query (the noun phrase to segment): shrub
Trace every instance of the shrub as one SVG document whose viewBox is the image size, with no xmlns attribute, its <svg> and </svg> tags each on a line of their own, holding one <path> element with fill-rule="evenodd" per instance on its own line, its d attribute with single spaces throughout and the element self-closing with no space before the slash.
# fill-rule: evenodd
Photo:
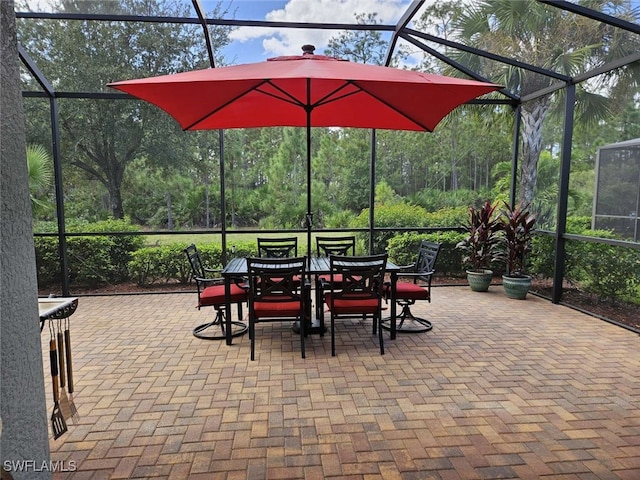
<svg viewBox="0 0 640 480">
<path fill-rule="evenodd" d="M 395 204 L 380 205 L 375 207 L 374 216 L 376 228 L 401 228 L 409 226 L 422 227 L 426 226 L 427 212 L 424 208 L 417 206 L 403 203 Z M 381 253 L 386 250 L 388 241 L 397 234 L 392 231 L 375 232 L 374 237 L 373 253 Z M 365 209 L 352 221 L 352 226 L 358 228 L 369 227 L 369 209 Z M 360 240 L 364 242 L 365 250 L 369 251 L 369 237 L 368 233 L 362 233 L 358 235 Z"/>
<path fill-rule="evenodd" d="M 441 275 L 462 276 L 463 273 L 461 269 L 462 261 L 462 256 L 461 252 L 455 249 L 455 245 L 464 238 L 464 234 L 453 231 L 443 232 L 426 233 L 406 232 L 395 236 L 390 239 L 388 245 L 388 251 L 390 260 L 399 265 L 409 265 L 415 262 L 420 243 L 423 239 L 441 244 L 441 246 L 435 268 L 437 275 Z"/>
<path fill-rule="evenodd" d="M 465 221 L 467 214 L 467 207 L 444 208 L 435 212 L 428 212 L 422 207 L 404 203 L 375 206 L 375 222 L 376 228 L 436 227 L 457 228 Z M 388 243 L 398 233 L 391 231 L 378 232 L 374 233 L 374 253 L 382 253 L 387 249 Z M 353 222 L 354 227 L 368 227 L 369 210 L 365 209 Z M 368 251 L 369 239 L 369 234 L 360 234 L 359 238 L 364 242 L 365 251 Z M 417 252 L 417 245 L 414 252 Z"/>
<path fill-rule="evenodd" d="M 615 300 L 629 298 L 637 298 L 640 287 L 640 251 L 630 248 L 586 241 L 576 241 L 570 240 L 565 243 L 566 253 L 564 269 L 564 276 L 567 281 L 599 297 Z M 538 234 L 532 240 L 532 251 L 530 259 L 531 273 L 547 277 L 552 277 L 554 273 L 555 240 L 553 236 Z M 594 237 L 616 239 L 616 235 L 609 231 L 589 229 L 590 221 L 589 217 L 568 217 L 567 222 L 567 231 L 575 234 Z"/>
<path fill-rule="evenodd" d="M 454 247 L 464 238 L 464 233 L 453 231 L 446 231 L 444 232 L 437 232 L 426 234 L 425 239 L 442 244 L 438 257 L 436 265 L 436 271 L 448 276 L 461 277 L 465 275 L 462 269 L 462 253 Z"/>
<path fill-rule="evenodd" d="M 144 240 L 141 235 L 130 235 L 121 233 L 137 231 L 137 226 L 132 225 L 126 220 L 108 220 L 94 223 L 81 223 L 69 224 L 68 233 L 79 232 L 103 233 L 107 235 L 68 237 L 66 242 L 69 266 L 68 274 L 71 282 L 79 286 L 95 287 L 104 284 L 120 283 L 130 278 L 128 266 L 133 252 L 142 247 Z M 60 261 L 58 248 L 58 239 L 53 237 L 35 237 L 36 263 L 39 287 L 44 287 L 56 282 L 61 282 Z M 41 231 L 51 231 L 51 224 L 40 223 Z"/>
<path fill-rule="evenodd" d="M 135 251 L 129 264 L 132 277 L 139 286 L 149 286 L 156 283 L 167 283 L 176 282 L 180 284 L 189 284 L 192 279 L 192 271 L 184 251 L 188 243 L 181 242 L 157 247 L 148 247 Z M 222 269 L 222 252 L 221 247 L 218 243 L 198 244 L 197 246 L 202 262 L 207 268 Z M 243 242 L 235 245 L 235 252 L 231 251 L 234 246 L 228 246 L 227 257 L 238 256 L 244 257 L 254 255 L 257 249 L 255 242 Z"/>
<path fill-rule="evenodd" d="M 157 283 L 165 283 L 176 282 L 180 284 L 188 284 L 192 276 L 191 268 L 185 255 L 184 250 L 189 244 L 182 242 L 156 247 L 146 247 L 134 252 L 132 259 L 129 263 L 129 268 L 138 286 L 147 286 Z M 216 254 L 214 247 L 210 245 L 203 245 L 198 247 L 203 263 L 213 268 L 218 268 L 220 260 L 220 249 Z"/>
<path fill-rule="evenodd" d="M 591 220 L 592 220 L 590 216 L 571 216 L 567 217 L 565 229 L 567 233 L 582 234 L 587 231 L 591 231 Z"/>
<path fill-rule="evenodd" d="M 422 240 L 425 240 L 425 236 L 426 235 L 414 232 L 405 232 L 390 239 L 388 243 L 388 248 L 389 260 L 390 260 L 398 265 L 409 265 L 415 262 L 419 246 Z"/>
<path fill-rule="evenodd" d="M 75 285 L 84 286 L 92 288 L 105 284 L 113 283 L 114 279 L 110 253 L 113 247 L 113 242 L 111 238 L 107 237 L 97 237 L 80 236 L 67 238 L 67 249 L 69 269 L 69 278 L 71 283 Z"/>
<path fill-rule="evenodd" d="M 36 259 L 37 279 L 39 286 L 43 287 L 61 282 L 60 265 L 60 256 L 58 244 L 58 239 L 54 237 L 34 237 Z"/>
<path fill-rule="evenodd" d="M 532 249 L 529 259 L 529 267 L 531 274 L 549 278 L 554 275 L 555 265 L 555 261 L 554 257 L 555 253 L 555 239 L 552 235 L 534 234 L 531 245 Z"/>
<path fill-rule="evenodd" d="M 637 296 L 640 285 L 640 251 L 635 249 L 585 241 L 567 241 L 567 260 L 565 270 L 565 277 L 573 283 L 579 284 L 584 290 L 595 294 L 600 297 L 616 300 L 626 297 L 633 298 Z M 617 238 L 614 234 L 608 231 L 596 230 L 581 232 L 582 235 L 604 238 Z"/>
<path fill-rule="evenodd" d="M 425 216 L 425 226 L 432 227 L 442 227 L 457 228 L 468 222 L 469 209 L 463 206 L 461 207 L 453 207 L 445 208 L 432 212 L 427 212 Z"/>
<path fill-rule="evenodd" d="M 344 210 L 332 213 L 323 219 L 324 227 L 329 228 L 347 228 L 351 226 L 354 218 L 354 213 L 349 210 Z"/>
<path fill-rule="evenodd" d="M 111 242 L 109 250 L 110 263 L 112 268 L 109 278 L 110 282 L 121 282 L 129 279 L 128 264 L 133 253 L 144 245 L 144 238 L 140 235 L 108 235 Z M 130 232 L 137 231 L 139 227 L 133 225 L 127 220 L 117 220 L 111 219 L 94 223 L 88 226 L 89 231 L 98 233 L 121 232 Z"/>
</svg>

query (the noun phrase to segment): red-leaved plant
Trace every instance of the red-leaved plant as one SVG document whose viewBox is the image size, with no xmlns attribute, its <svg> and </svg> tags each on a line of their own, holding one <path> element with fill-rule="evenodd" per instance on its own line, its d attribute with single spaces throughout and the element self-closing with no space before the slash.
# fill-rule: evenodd
<svg viewBox="0 0 640 480">
<path fill-rule="evenodd" d="M 501 246 L 501 240 L 498 234 L 502 227 L 500 220 L 494 215 L 497 205 L 493 205 L 487 200 L 481 207 L 477 208 L 472 205 L 469 209 L 469 223 L 464 227 L 468 234 L 467 238 L 457 244 L 455 247 L 463 252 L 463 265 L 468 266 L 471 271 L 478 272 L 491 269 L 492 263 L 500 262 L 503 258 L 503 252 Z"/>
<path fill-rule="evenodd" d="M 527 258 L 532 249 L 531 244 L 535 228 L 536 218 L 535 214 L 531 213 L 529 209 L 531 205 L 520 203 L 514 207 L 504 201 L 504 207 L 501 218 L 502 226 L 504 233 L 505 258 L 507 275 L 513 277 L 521 277 L 526 276 L 526 264 Z"/>
</svg>

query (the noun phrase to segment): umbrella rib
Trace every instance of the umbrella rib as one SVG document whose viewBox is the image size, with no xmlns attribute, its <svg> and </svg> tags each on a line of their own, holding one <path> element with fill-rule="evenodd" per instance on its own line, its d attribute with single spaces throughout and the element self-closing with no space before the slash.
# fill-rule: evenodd
<svg viewBox="0 0 640 480">
<path fill-rule="evenodd" d="M 301 102 L 293 96 L 269 80 L 266 81 L 259 85 L 255 90 L 260 93 L 297 106 L 303 107 L 306 105 Z M 284 98 L 273 93 L 266 91 L 260 89 L 261 86 L 265 84 L 265 83 L 270 85 L 284 95 Z"/>
<path fill-rule="evenodd" d="M 407 115 L 388 102 L 364 88 L 354 80 L 346 80 L 345 83 L 323 97 L 313 104 L 308 105 L 300 101 L 283 89 L 269 79 L 265 79 L 256 85 L 240 93 L 194 122 L 182 130 L 191 130 L 197 125 L 209 118 L 247 94 L 254 91 L 306 109 L 312 110 L 317 107 L 331 103 L 361 92 L 365 93 L 399 114 L 422 129 L 431 132 L 432 130 L 425 125 Z M 265 84 L 269 84 L 276 90 L 282 93 L 283 97 L 261 89 Z M 336 94 L 348 86 L 355 86 L 357 90 L 336 96 Z"/>
<path fill-rule="evenodd" d="M 319 106 L 328 104 L 332 102 L 340 100 L 352 95 L 362 92 L 382 103 L 422 129 L 431 133 L 432 130 L 425 125 L 407 115 L 388 102 L 367 90 L 355 81 L 351 80 L 346 80 L 345 83 L 328 94 L 311 106 L 312 109 Z M 348 86 L 353 86 L 358 89 L 355 91 L 345 93 L 334 97 L 339 91 L 344 89 Z"/>
<path fill-rule="evenodd" d="M 391 109 L 421 128 L 428 132 L 433 132 L 430 128 L 418 121 L 412 118 L 388 102 L 376 95 L 370 92 L 357 83 L 353 81 L 348 81 L 365 93 Z"/>
<path fill-rule="evenodd" d="M 310 105 L 311 109 L 320 106 L 324 105 L 343 99 L 347 97 L 362 92 L 362 88 L 358 85 L 349 81 L 342 85 L 326 95 L 320 99 L 314 104 Z M 356 86 L 359 90 L 345 93 L 339 96 L 333 97 L 338 91 L 345 89 L 347 85 L 352 85 Z"/>
<path fill-rule="evenodd" d="M 261 82 L 254 86 L 240 93 L 223 104 L 211 111 L 201 118 L 197 120 L 183 129 L 184 130 L 190 130 L 205 120 L 214 115 L 226 107 L 252 91 L 256 90 L 262 93 L 259 89 L 262 85 L 266 83 L 270 83 L 270 80 L 262 80 Z"/>
</svg>

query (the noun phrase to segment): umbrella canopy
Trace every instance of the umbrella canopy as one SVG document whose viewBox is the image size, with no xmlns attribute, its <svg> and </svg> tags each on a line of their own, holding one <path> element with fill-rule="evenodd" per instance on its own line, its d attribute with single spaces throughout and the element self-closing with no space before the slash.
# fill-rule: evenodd
<svg viewBox="0 0 640 480">
<path fill-rule="evenodd" d="M 174 117 L 184 130 L 199 130 L 280 126 L 347 127 L 423 131 L 432 131 L 441 120 L 456 107 L 469 100 L 500 88 L 494 84 L 386 67 L 355 63 L 321 55 L 313 55 L 313 46 L 303 46 L 304 55 L 271 58 L 263 62 L 200 70 L 163 76 L 110 83 L 110 86 L 156 105 Z"/>
<path fill-rule="evenodd" d="M 311 256 L 312 211 L 311 206 L 311 127 L 345 127 L 421 131 L 432 131 L 441 120 L 456 107 L 476 97 L 499 89 L 500 85 L 385 67 L 354 63 L 322 55 L 314 55 L 315 46 L 304 45 L 303 55 L 276 57 L 263 62 L 208 69 L 155 77 L 116 82 L 107 85 L 158 106 L 176 119 L 184 130 L 200 130 L 280 126 L 307 127 L 307 213 L 306 217 L 308 252 Z"/>
</svg>

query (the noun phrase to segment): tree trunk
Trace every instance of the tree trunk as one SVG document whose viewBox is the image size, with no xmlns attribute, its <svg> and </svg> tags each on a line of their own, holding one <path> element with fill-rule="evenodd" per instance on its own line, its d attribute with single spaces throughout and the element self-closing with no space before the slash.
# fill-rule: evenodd
<svg viewBox="0 0 640 480">
<path fill-rule="evenodd" d="M 174 230 L 174 223 L 172 211 L 172 199 L 171 192 L 167 192 L 166 194 L 167 214 L 167 229 L 170 230 Z"/>
<path fill-rule="evenodd" d="M 111 212 L 114 219 L 124 219 L 124 209 L 123 209 L 121 193 L 119 184 L 118 186 L 111 185 L 109 189 L 109 199 Z"/>
<path fill-rule="evenodd" d="M 450 156 L 451 168 L 451 190 L 458 190 L 458 178 L 456 162 L 456 148 L 457 144 L 454 132 L 455 133 L 457 122 L 453 121 L 455 122 L 454 128 L 452 128 Z"/>
<path fill-rule="evenodd" d="M 533 202 L 537 180 L 537 170 L 538 162 L 542 147 L 542 130 L 544 122 L 550 106 L 550 98 L 545 96 L 531 102 L 523 104 L 522 113 L 522 134 L 523 140 L 522 157 L 520 175 L 520 201 L 526 204 Z"/>
<path fill-rule="evenodd" d="M 205 225 L 207 229 L 211 228 L 211 218 L 210 203 L 209 184 L 208 179 L 204 181 L 205 185 Z"/>
</svg>

